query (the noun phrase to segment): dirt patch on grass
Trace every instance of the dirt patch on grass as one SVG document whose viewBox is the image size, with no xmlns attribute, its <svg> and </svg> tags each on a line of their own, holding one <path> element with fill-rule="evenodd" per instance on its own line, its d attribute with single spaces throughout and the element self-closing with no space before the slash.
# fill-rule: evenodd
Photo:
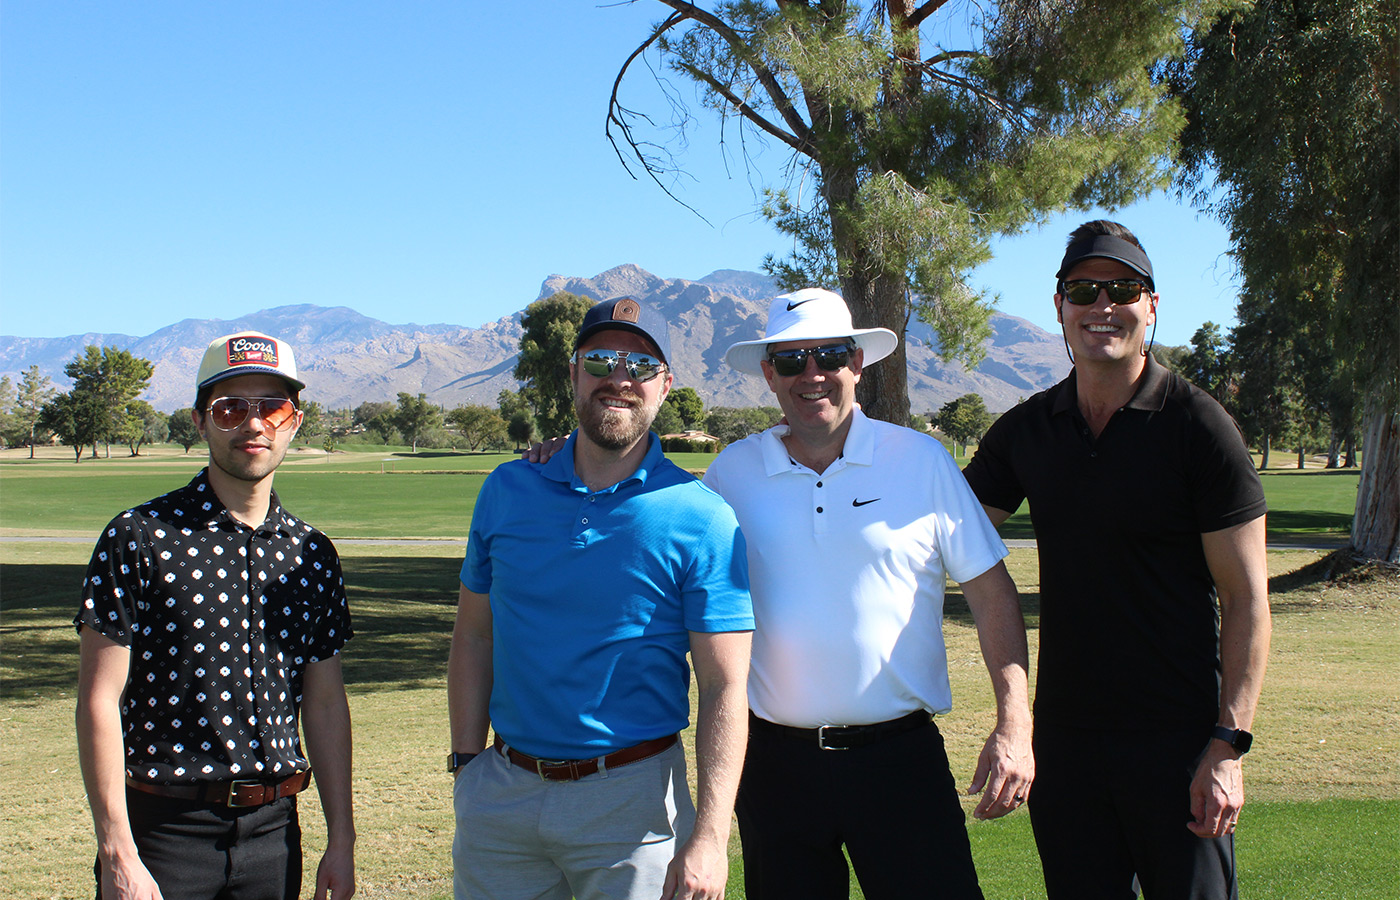
<svg viewBox="0 0 1400 900">
<path fill-rule="evenodd" d="M 1272 605 L 1277 610 L 1282 606 L 1304 609 L 1330 608 L 1373 609 L 1395 608 L 1400 602 L 1400 565 L 1359 558 L 1347 547 L 1291 572 L 1271 578 L 1269 584 Z"/>
</svg>

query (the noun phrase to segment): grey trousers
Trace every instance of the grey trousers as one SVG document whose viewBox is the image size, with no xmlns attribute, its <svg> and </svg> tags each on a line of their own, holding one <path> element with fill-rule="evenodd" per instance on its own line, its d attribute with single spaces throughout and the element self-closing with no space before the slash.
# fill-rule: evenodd
<svg viewBox="0 0 1400 900">
<path fill-rule="evenodd" d="M 455 900 L 597 900 L 621 898 L 653 900 L 660 896 L 667 867 L 693 828 L 695 812 L 687 784 L 684 750 L 679 743 L 657 756 L 571 782 L 546 781 L 488 749 L 459 771 L 453 790 L 457 826 L 453 848 Z"/>
</svg>

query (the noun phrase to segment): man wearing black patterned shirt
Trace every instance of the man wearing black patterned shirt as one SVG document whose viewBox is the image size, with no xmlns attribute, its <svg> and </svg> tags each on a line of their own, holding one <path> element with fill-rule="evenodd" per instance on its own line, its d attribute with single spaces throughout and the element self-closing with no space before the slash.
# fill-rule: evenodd
<svg viewBox="0 0 1400 900">
<path fill-rule="evenodd" d="M 303 864 L 295 795 L 308 785 L 312 763 L 327 826 L 327 846 L 316 875 L 316 900 L 347 900 L 355 893 L 350 721 L 338 653 L 352 634 L 338 556 L 326 536 L 282 510 L 271 483 L 301 422 L 298 379 L 291 347 L 268 335 L 245 331 L 211 343 L 197 375 L 194 422 L 209 446 L 209 464 L 190 484 L 115 517 L 97 543 L 84 585 L 82 607 L 75 620 L 81 638 L 77 731 L 80 760 L 99 847 L 95 871 L 99 900 L 153 900 L 157 898 L 298 898 Z M 298 736 L 298 717 L 305 735 L 304 752 Z"/>
</svg>

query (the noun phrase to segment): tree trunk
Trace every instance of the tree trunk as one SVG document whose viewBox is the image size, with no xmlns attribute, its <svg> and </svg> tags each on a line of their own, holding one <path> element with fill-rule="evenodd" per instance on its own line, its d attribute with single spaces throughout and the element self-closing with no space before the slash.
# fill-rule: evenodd
<svg viewBox="0 0 1400 900">
<path fill-rule="evenodd" d="M 907 361 L 904 336 L 907 306 L 904 297 L 904 287 L 895 278 L 882 276 L 862 284 L 854 278 L 847 289 L 847 298 L 856 328 L 886 327 L 895 332 L 899 340 L 894 352 L 882 361 L 863 369 L 856 394 L 863 411 L 868 416 L 904 426 L 909 424 Z"/>
<path fill-rule="evenodd" d="M 1369 403 L 1363 422 L 1364 436 L 1361 473 L 1352 528 L 1351 547 L 1359 555 L 1392 563 L 1400 562 L 1400 411 L 1394 408 L 1383 409 L 1374 401 Z"/>
<path fill-rule="evenodd" d="M 1304 446 L 1300 444 L 1297 449 L 1297 469 L 1301 470 L 1305 468 L 1306 451 Z"/>
<path fill-rule="evenodd" d="M 898 336 L 897 348 L 889 357 L 863 370 L 855 397 L 866 415 L 900 425 L 908 426 L 909 415 L 904 327 L 907 311 L 904 278 L 880 273 L 879 268 L 862 247 L 860 239 L 840 210 L 853 208 L 857 203 L 858 184 L 856 172 L 848 169 L 823 165 L 823 179 L 831 225 L 833 244 L 838 262 L 843 296 L 851 312 L 854 328 L 886 327 Z"/>
<path fill-rule="evenodd" d="M 1334 469 L 1338 468 L 1340 460 L 1340 453 L 1341 439 L 1339 433 L 1334 430 L 1331 435 L 1327 456 L 1326 469 Z"/>
<path fill-rule="evenodd" d="M 1343 466 L 1346 468 L 1352 468 L 1357 466 L 1355 451 L 1355 438 L 1354 434 L 1349 434 L 1346 440 Z"/>
<path fill-rule="evenodd" d="M 1270 435 L 1266 432 L 1262 435 L 1261 446 L 1261 460 L 1259 468 L 1262 471 L 1268 468 L 1270 451 Z"/>
</svg>

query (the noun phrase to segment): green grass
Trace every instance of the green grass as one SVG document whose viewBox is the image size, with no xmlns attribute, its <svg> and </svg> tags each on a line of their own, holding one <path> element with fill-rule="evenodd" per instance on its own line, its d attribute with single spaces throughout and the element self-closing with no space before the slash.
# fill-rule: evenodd
<svg viewBox="0 0 1400 900">
<path fill-rule="evenodd" d="M 1246 768 L 1249 803 L 1242 819 L 1239 854 L 1246 897 L 1379 899 L 1393 896 L 1400 817 L 1400 713 L 1394 701 L 1394 660 L 1400 652 L 1400 613 L 1395 602 L 1359 608 L 1305 591 L 1278 598 L 1273 659 L 1256 728 L 1260 738 Z M 361 895 L 367 898 L 445 898 L 450 896 L 451 784 L 441 770 L 446 744 L 445 666 L 460 548 L 427 543 L 407 546 L 352 544 L 342 547 L 357 632 L 344 657 L 356 737 L 356 785 Z M 69 623 L 89 548 L 82 544 L 0 543 L 0 772 L 9 802 L 0 811 L 0 896 L 19 898 L 77 897 L 86 893 L 92 837 L 73 747 L 72 723 L 77 640 Z M 994 712 L 966 606 L 954 590 L 948 600 L 947 631 L 956 709 L 941 721 L 957 781 L 966 785 Z M 988 898 L 1041 898 L 1039 868 L 1027 817 L 1020 813 L 996 822 L 968 822 L 975 856 Z M 1033 550 L 1015 550 L 1009 564 L 1026 600 L 1032 653 L 1038 643 L 1038 591 Z M 303 796 L 308 858 L 313 860 L 324 837 L 314 792 Z M 1314 551 L 1270 552 L 1271 571 L 1290 570 L 1318 557 Z M 735 837 L 729 897 L 742 898 L 742 870 Z"/>
<path fill-rule="evenodd" d="M 1271 535 L 1294 535 L 1322 533 L 1348 535 L 1355 509 L 1359 477 L 1358 470 L 1271 470 L 1260 474 L 1270 508 L 1268 527 Z"/>
<path fill-rule="evenodd" d="M 276 477 L 277 488 L 287 507 L 336 538 L 461 538 L 466 536 L 476 493 L 485 474 L 502 462 L 518 458 L 516 454 L 426 450 L 413 455 L 405 449 L 360 444 L 354 451 L 327 456 L 317 449 L 291 453 Z M 49 451 L 47 458 L 29 461 L 20 450 L 0 453 L 0 534 L 95 535 L 116 512 L 176 487 L 200 468 L 205 458 L 198 446 L 187 455 L 161 447 L 138 459 L 117 456 L 74 464 L 71 457 Z M 1269 470 L 1261 476 L 1270 508 L 1268 531 L 1272 541 L 1306 540 L 1339 542 L 1348 534 L 1359 476 L 1357 470 Z M 1034 536 L 1025 504 L 1000 530 L 1005 538 L 1028 539 Z M 713 454 L 671 454 L 675 463 L 698 474 L 714 459 Z"/>
</svg>

